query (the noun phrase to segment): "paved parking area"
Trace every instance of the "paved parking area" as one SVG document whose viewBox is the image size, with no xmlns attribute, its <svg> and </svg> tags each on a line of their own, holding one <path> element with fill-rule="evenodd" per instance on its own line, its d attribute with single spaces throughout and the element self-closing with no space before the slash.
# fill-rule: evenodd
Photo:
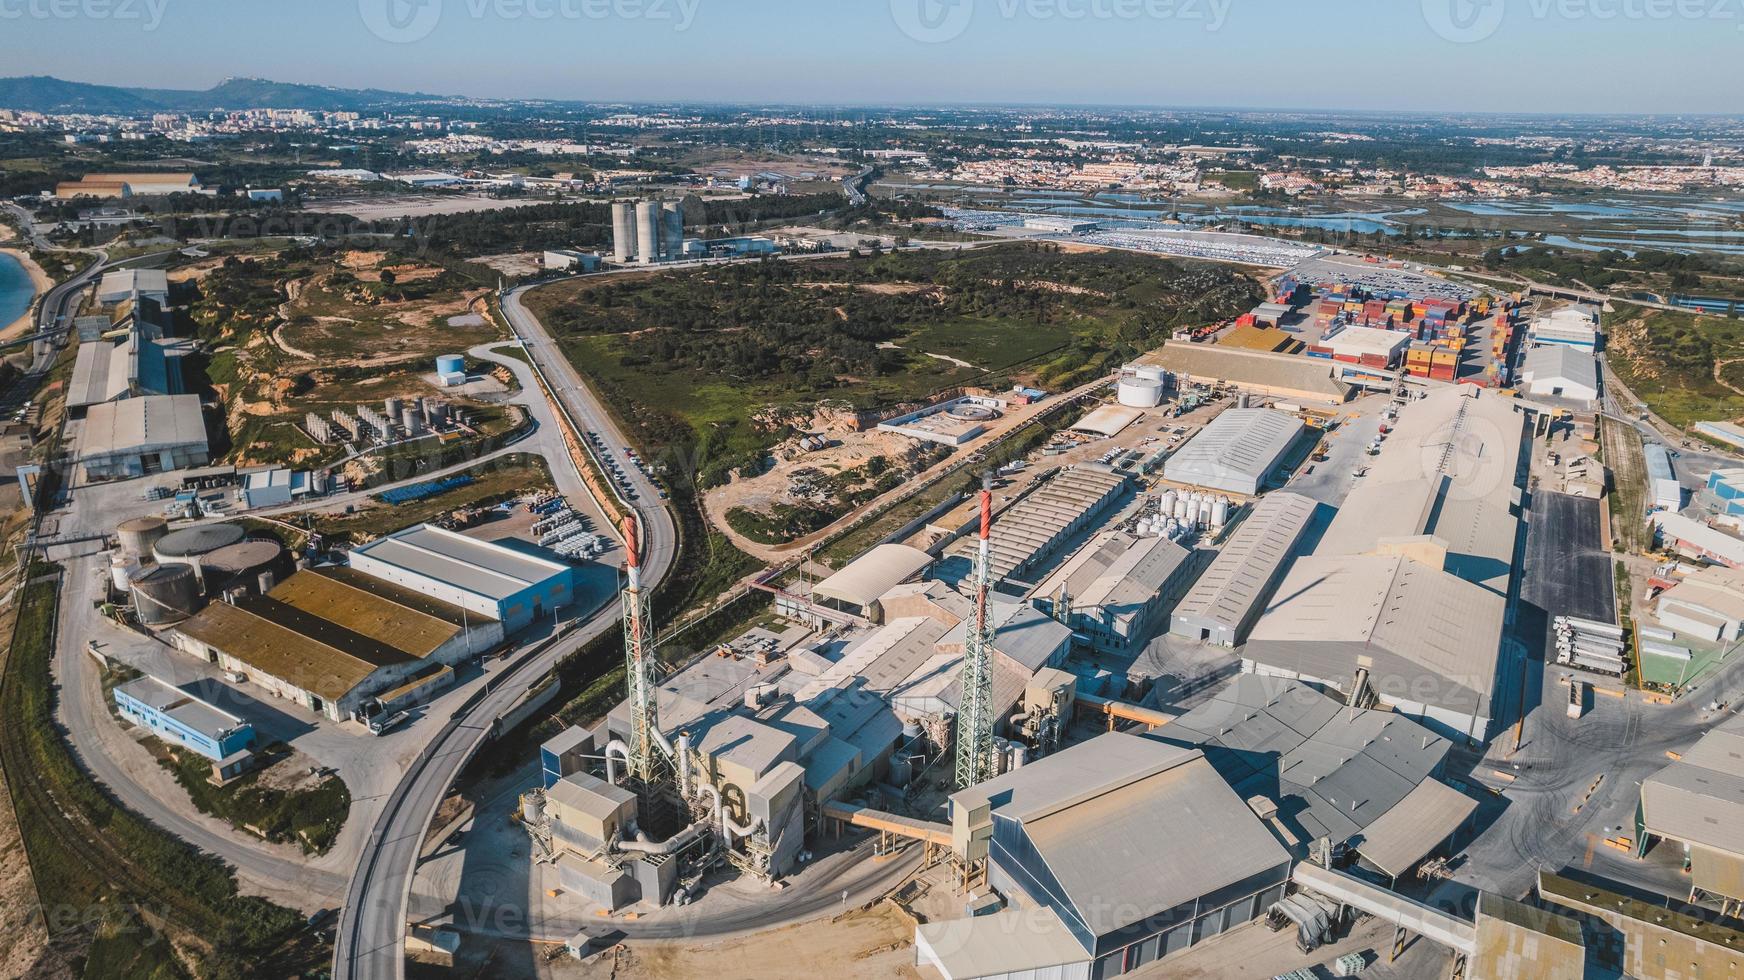
<svg viewBox="0 0 1744 980">
<path fill-rule="evenodd" d="M 1540 611 L 1547 617 L 1571 615 L 1610 623 L 1615 618 L 1614 583 L 1611 556 L 1604 548 L 1599 500 L 1539 490 L 1533 493 L 1527 524 L 1527 547 L 1521 598 L 1524 605 Z"/>
</svg>

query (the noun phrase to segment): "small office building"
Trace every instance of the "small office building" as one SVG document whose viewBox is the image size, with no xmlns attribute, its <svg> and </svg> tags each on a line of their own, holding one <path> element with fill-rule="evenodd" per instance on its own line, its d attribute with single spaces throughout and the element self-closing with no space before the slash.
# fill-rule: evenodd
<svg viewBox="0 0 1744 980">
<path fill-rule="evenodd" d="M 162 740 L 197 753 L 219 764 L 250 750 L 256 741 L 252 726 L 239 718 L 154 677 L 144 676 L 115 687 L 112 696 L 117 709 L 129 721 L 149 730 Z"/>
</svg>

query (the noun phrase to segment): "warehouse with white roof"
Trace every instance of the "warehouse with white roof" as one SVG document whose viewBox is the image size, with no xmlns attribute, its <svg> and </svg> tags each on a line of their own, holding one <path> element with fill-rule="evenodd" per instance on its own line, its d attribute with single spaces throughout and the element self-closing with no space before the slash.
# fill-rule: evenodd
<svg viewBox="0 0 1744 980">
<path fill-rule="evenodd" d="M 506 633 L 511 634 L 573 602 L 574 574 L 570 565 L 499 544 L 482 541 L 429 525 L 418 525 L 378 539 L 351 551 L 350 566 L 369 575 L 502 622 Z"/>
<path fill-rule="evenodd" d="M 1313 499 L 1290 492 L 1274 492 L 1262 498 L 1177 606 L 1171 618 L 1171 634 L 1223 646 L 1232 646 L 1245 641 L 1247 632 L 1263 611 L 1273 589 L 1283 574 L 1318 506 Z"/>
<path fill-rule="evenodd" d="M 91 406 L 79 431 L 76 461 L 85 468 L 87 478 L 93 481 L 130 478 L 183 468 L 205 466 L 210 460 L 210 449 L 199 395 L 185 394 L 130 398 Z"/>
<path fill-rule="evenodd" d="M 1172 482 L 1250 496 L 1256 494 L 1282 462 L 1305 428 L 1301 420 L 1294 415 L 1271 409 L 1236 409 L 1226 410 L 1166 461 L 1163 476 Z"/>
<path fill-rule="evenodd" d="M 1711 731 L 1679 759 L 1642 782 L 1636 818 L 1637 855 L 1644 855 L 1655 839 L 1682 846 L 1687 856 L 1692 892 L 1701 892 L 1733 902 L 1744 901 L 1744 719 L 1734 717 Z"/>
<path fill-rule="evenodd" d="M 1409 333 L 1368 327 L 1351 326 L 1346 327 L 1322 341 L 1320 345 L 1330 350 L 1335 358 L 1358 361 L 1378 366 L 1395 367 L 1413 338 Z"/>
<path fill-rule="evenodd" d="M 1592 349 L 1564 344 L 1547 344 L 1534 347 L 1527 353 L 1517 378 L 1518 385 L 1531 395 L 1557 397 L 1585 403 L 1595 402 L 1599 396 L 1599 380 L 1596 358 Z"/>
</svg>

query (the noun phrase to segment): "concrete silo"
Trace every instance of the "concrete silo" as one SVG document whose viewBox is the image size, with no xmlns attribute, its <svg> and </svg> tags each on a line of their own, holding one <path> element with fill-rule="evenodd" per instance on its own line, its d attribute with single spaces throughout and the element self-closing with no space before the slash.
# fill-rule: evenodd
<svg viewBox="0 0 1744 980">
<path fill-rule="evenodd" d="M 627 202 L 614 202 L 612 206 L 613 250 L 613 261 L 619 264 L 626 264 L 637 255 L 636 228 L 632 205 Z"/>
<path fill-rule="evenodd" d="M 661 209 L 657 201 L 644 201 L 636 204 L 635 209 L 636 217 L 635 230 L 638 247 L 637 260 L 643 264 L 654 264 L 661 254 L 660 243 Z"/>
<path fill-rule="evenodd" d="M 684 217 L 682 201 L 670 201 L 663 204 L 662 211 L 663 222 L 661 256 L 667 260 L 674 260 L 683 258 Z"/>
</svg>

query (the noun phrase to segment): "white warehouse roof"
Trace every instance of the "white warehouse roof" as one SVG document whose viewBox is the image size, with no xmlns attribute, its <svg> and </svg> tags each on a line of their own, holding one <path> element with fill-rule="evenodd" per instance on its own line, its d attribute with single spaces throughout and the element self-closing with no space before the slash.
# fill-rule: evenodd
<svg viewBox="0 0 1744 980">
<path fill-rule="evenodd" d="M 1300 419 L 1287 413 L 1271 409 L 1237 409 L 1226 410 L 1166 461 L 1164 468 L 1164 478 L 1175 482 L 1245 494 L 1254 494 L 1305 428 Z"/>
<path fill-rule="evenodd" d="M 813 590 L 812 596 L 832 599 L 863 608 L 870 605 L 886 592 L 917 574 L 931 562 L 931 556 L 925 552 L 905 545 L 885 544 L 877 547 L 817 584 Z"/>
<path fill-rule="evenodd" d="M 1379 356 L 1390 360 L 1412 342 L 1409 333 L 1368 327 L 1350 326 L 1324 341 L 1324 345 L 1338 355 L 1359 357 L 1365 355 Z"/>
<path fill-rule="evenodd" d="M 1596 357 L 1590 350 L 1574 347 L 1564 343 L 1533 347 L 1526 355 L 1520 375 L 1521 381 L 1532 385 L 1535 392 L 1546 387 L 1558 387 L 1572 390 L 1574 397 L 1589 397 L 1585 392 L 1597 393 L 1599 389 Z"/>
<path fill-rule="evenodd" d="M 186 394 L 142 397 L 95 405 L 89 409 L 79 442 L 79 462 L 120 455 L 149 453 L 177 447 L 207 444 L 207 435 L 199 395 Z"/>
<path fill-rule="evenodd" d="M 419 525 L 395 533 L 355 549 L 353 553 L 474 594 L 497 600 L 505 600 L 568 570 L 566 565 L 533 556 L 505 546 L 479 540 L 429 525 Z"/>
</svg>

